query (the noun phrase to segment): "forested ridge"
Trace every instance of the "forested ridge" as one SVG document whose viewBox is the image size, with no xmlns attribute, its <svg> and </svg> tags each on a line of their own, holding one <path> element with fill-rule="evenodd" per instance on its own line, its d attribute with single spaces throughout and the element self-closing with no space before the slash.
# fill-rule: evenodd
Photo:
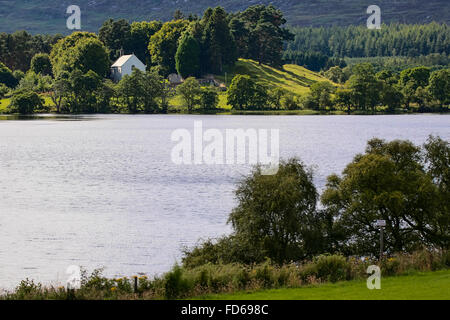
<svg viewBox="0 0 450 320">
<path fill-rule="evenodd" d="M 407 0 L 379 0 L 375 3 L 367 0 L 262 0 L 255 1 L 239 0 L 132 0 L 128 0 L 125 6 L 123 1 L 115 0 L 79 0 L 75 3 L 67 0 L 7 0 L 1 2 L 0 11 L 0 31 L 11 32 L 24 29 L 34 34 L 39 33 L 71 33 L 66 27 L 66 10 L 69 5 L 76 4 L 80 6 L 82 14 L 82 31 L 96 31 L 107 18 L 124 18 L 130 21 L 141 21 L 156 20 L 167 21 L 171 19 L 175 10 L 179 9 L 187 14 L 196 14 L 200 16 L 208 7 L 222 6 L 229 12 L 243 11 L 249 6 L 257 4 L 271 4 L 285 12 L 288 24 L 294 26 L 336 26 L 365 25 L 367 17 L 366 10 L 369 5 L 377 4 L 382 10 L 382 23 L 427 23 L 434 21 L 448 24 L 450 20 L 450 4 L 448 0 L 431 0 L 427 1 Z"/>
<path fill-rule="evenodd" d="M 428 55 L 433 53 L 446 54 L 450 53 L 450 27 L 446 24 L 433 23 L 421 25 L 395 24 L 383 25 L 380 30 L 371 30 L 364 26 L 332 27 L 334 28 L 294 28 L 290 30 L 295 34 L 295 39 L 288 44 L 288 51 L 310 51 L 319 52 L 325 55 L 339 57 L 365 57 L 388 56 L 411 56 Z"/>
</svg>

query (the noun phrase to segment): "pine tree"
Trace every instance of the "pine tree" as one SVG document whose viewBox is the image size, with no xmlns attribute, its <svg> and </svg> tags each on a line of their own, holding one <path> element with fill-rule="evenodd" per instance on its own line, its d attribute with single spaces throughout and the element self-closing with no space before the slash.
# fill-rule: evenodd
<svg viewBox="0 0 450 320">
<path fill-rule="evenodd" d="M 180 41 L 176 54 L 175 58 L 177 71 L 182 77 L 186 78 L 190 76 L 198 76 L 200 68 L 200 48 L 199 44 L 196 39 L 186 32 Z"/>
</svg>

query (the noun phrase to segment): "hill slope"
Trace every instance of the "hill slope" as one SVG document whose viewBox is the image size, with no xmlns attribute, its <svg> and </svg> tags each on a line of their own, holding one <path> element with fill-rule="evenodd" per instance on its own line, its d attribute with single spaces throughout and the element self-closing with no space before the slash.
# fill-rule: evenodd
<svg viewBox="0 0 450 320">
<path fill-rule="evenodd" d="M 229 86 L 234 76 L 238 74 L 249 75 L 258 82 L 268 87 L 269 89 L 280 88 L 284 89 L 298 96 L 308 93 L 312 84 L 319 81 L 330 81 L 319 74 L 297 65 L 284 65 L 282 70 L 279 70 L 266 65 L 259 65 L 256 61 L 245 59 L 239 59 L 232 70 L 228 70 L 225 80 L 225 75 L 221 75 L 215 76 L 216 79 L 228 85 Z M 231 109 L 231 106 L 227 105 L 226 93 L 222 92 L 219 96 L 219 107 L 223 109 Z M 170 102 L 171 105 L 175 107 L 183 107 L 183 102 L 181 98 L 178 94 Z"/>
<path fill-rule="evenodd" d="M 267 4 L 271 3 L 284 11 L 290 25 L 306 26 L 353 25 L 364 24 L 367 18 L 366 9 L 374 1 L 366 0 L 224 0 L 129 0 L 125 2 L 118 0 L 79 0 L 75 3 L 80 6 L 82 13 L 82 29 L 86 31 L 97 31 L 102 22 L 109 18 L 124 18 L 132 21 L 151 20 L 155 19 L 164 20 L 170 19 L 177 8 L 184 12 L 200 14 L 208 7 L 220 5 L 229 11 L 235 11 L 242 10 L 253 4 Z M 17 30 L 24 29 L 33 33 L 70 33 L 66 28 L 66 8 L 75 2 L 68 0 L 2 0 L 0 4 L 0 32 L 13 32 Z M 376 3 L 382 9 L 382 22 L 422 23 L 433 21 L 450 23 L 450 2 L 446 0 L 431 0 L 427 1 L 411 0 L 380 0 Z"/>
<path fill-rule="evenodd" d="M 291 64 L 284 65 L 282 71 L 263 64 L 261 65 L 252 60 L 246 59 L 239 59 L 231 72 L 227 76 L 227 84 L 229 85 L 233 77 L 237 74 L 249 75 L 254 79 L 270 88 L 280 87 L 297 95 L 301 95 L 305 93 L 309 92 L 309 87 L 314 83 L 320 81 L 329 81 L 329 80 L 317 73 L 300 66 Z M 225 76 L 218 76 L 217 78 L 225 83 Z"/>
</svg>

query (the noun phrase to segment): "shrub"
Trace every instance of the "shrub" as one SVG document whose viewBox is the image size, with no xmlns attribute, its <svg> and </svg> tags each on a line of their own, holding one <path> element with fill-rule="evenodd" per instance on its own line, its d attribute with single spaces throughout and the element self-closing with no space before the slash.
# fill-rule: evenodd
<svg viewBox="0 0 450 320">
<path fill-rule="evenodd" d="M 183 270 L 180 266 L 176 265 L 171 271 L 166 274 L 165 279 L 165 297 L 168 299 L 175 299 L 180 297 L 188 291 L 189 287 L 188 282 L 183 277 Z"/>
<path fill-rule="evenodd" d="M 16 288 L 15 292 L 17 299 L 22 299 L 20 300 L 29 299 L 38 299 L 42 296 L 43 290 L 42 285 L 39 283 L 34 283 L 34 281 L 27 278 L 27 279 L 21 281 L 21 283 Z"/>
<path fill-rule="evenodd" d="M 300 109 L 299 103 L 298 102 L 296 98 L 293 94 L 285 94 L 281 99 L 281 105 L 283 109 L 289 110 L 293 110 Z"/>
<path fill-rule="evenodd" d="M 211 88 L 202 88 L 200 92 L 200 107 L 205 110 L 210 109 L 216 109 L 219 102 L 218 94 L 217 94 L 216 90 L 215 90 Z"/>
<path fill-rule="evenodd" d="M 350 271 L 350 265 L 347 261 L 345 257 L 338 255 L 320 255 L 312 262 L 306 265 L 303 273 L 303 277 L 306 281 L 308 277 L 313 276 L 318 279 L 322 281 L 326 281 L 335 282 L 349 279 Z"/>
<path fill-rule="evenodd" d="M 36 93 L 31 91 L 25 90 L 21 90 L 14 93 L 12 98 L 11 103 L 8 108 L 11 113 L 29 114 L 34 113 L 35 109 L 42 108 L 43 104 L 43 99 Z"/>
</svg>

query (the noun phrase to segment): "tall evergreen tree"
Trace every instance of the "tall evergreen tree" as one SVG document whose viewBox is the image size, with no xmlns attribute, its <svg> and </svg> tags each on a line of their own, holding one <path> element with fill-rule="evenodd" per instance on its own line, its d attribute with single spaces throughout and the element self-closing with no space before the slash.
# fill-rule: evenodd
<svg viewBox="0 0 450 320">
<path fill-rule="evenodd" d="M 182 77 L 186 78 L 190 76 L 198 76 L 200 69 L 200 46 L 196 39 L 192 36 L 187 33 L 181 38 L 175 57 L 177 71 Z"/>
<path fill-rule="evenodd" d="M 208 66 L 207 70 L 212 73 L 222 73 L 224 66 L 232 64 L 236 59 L 236 50 L 235 43 L 230 31 L 228 24 L 228 16 L 225 10 L 221 7 L 217 7 L 212 11 L 211 15 L 205 14 L 204 21 L 205 28 L 204 29 L 204 44 L 208 54 Z"/>
</svg>

